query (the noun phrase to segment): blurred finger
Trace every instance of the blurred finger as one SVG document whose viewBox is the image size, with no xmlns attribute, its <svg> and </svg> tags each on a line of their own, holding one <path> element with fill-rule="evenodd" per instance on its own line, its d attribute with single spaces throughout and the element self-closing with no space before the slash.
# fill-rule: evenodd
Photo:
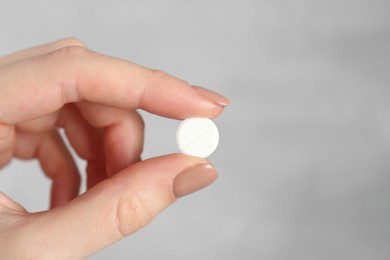
<svg viewBox="0 0 390 260">
<path fill-rule="evenodd" d="M 144 121 L 136 110 L 123 114 L 123 119 L 120 119 L 115 123 L 105 128 L 105 148 L 108 168 L 107 169 L 108 175 L 111 176 L 134 163 L 139 161 L 143 150 L 144 138 Z"/>
<path fill-rule="evenodd" d="M 8 164 L 12 157 L 14 149 L 15 141 L 15 136 L 14 127 L 0 123 L 0 169 L 6 165 Z"/>
<path fill-rule="evenodd" d="M 100 128 L 96 128 L 89 124 L 81 114 L 78 108 L 73 104 L 67 104 L 62 110 L 55 124 L 59 127 L 64 128 L 66 136 L 77 154 L 83 159 L 87 161 L 87 167 L 86 171 L 87 175 L 87 187 L 88 189 L 107 178 L 106 163 L 103 140 L 103 130 Z"/>
<path fill-rule="evenodd" d="M 59 134 L 56 130 L 54 130 L 41 133 L 30 133 L 21 131 L 17 131 L 17 135 L 15 151 L 15 156 L 22 159 L 28 159 L 37 158 L 45 174 L 52 180 L 51 197 L 51 202 L 50 207 L 57 207 L 65 204 L 78 195 L 80 186 L 80 176 L 76 165 L 71 155 Z"/>
<path fill-rule="evenodd" d="M 125 110 L 93 103 L 85 102 L 81 102 L 76 105 L 80 110 L 84 118 L 94 127 L 104 129 L 104 144 L 107 167 L 107 174 L 110 176 L 128 166 L 138 161 L 143 150 L 144 136 L 144 123 L 138 112 Z"/>
<path fill-rule="evenodd" d="M 2 192 L 0 192 L 0 214 L 2 213 L 9 212 L 20 213 L 24 214 L 27 213 L 26 209 L 16 202 L 12 200 L 12 199 Z M 0 225 L 0 230 L 4 230 L 5 227 Z M 0 217 L 1 219 L 3 216 Z M 9 224 L 8 222 L 7 225 Z"/>
</svg>

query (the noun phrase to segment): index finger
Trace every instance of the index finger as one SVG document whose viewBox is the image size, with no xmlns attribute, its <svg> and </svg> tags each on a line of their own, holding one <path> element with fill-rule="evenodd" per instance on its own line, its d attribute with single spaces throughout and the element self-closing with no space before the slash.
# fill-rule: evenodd
<svg viewBox="0 0 390 260">
<path fill-rule="evenodd" d="M 6 65 L 0 66 L 0 122 L 12 124 L 37 118 L 55 112 L 65 104 L 85 100 L 92 102 L 125 109 L 136 109 L 140 108 L 152 113 L 171 118 L 181 119 L 194 116 L 215 117 L 223 111 L 223 107 L 228 104 L 228 100 L 217 94 L 204 89 L 191 87 L 188 83 L 184 81 L 158 70 L 153 70 L 131 62 L 99 54 L 78 46 L 71 46 L 46 54 Z"/>
</svg>

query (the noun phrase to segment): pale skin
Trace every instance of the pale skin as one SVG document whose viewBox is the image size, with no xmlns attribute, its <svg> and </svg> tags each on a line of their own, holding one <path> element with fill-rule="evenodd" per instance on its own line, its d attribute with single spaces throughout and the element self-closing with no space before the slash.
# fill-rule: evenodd
<svg viewBox="0 0 390 260">
<path fill-rule="evenodd" d="M 143 121 L 136 110 L 141 109 L 167 118 L 180 119 L 197 116 L 212 118 L 222 113 L 228 101 L 221 96 L 202 88 L 192 87 L 186 82 L 160 71 L 151 69 L 123 60 L 103 55 L 89 50 L 77 39 L 69 38 L 17 52 L 0 58 L 0 169 L 9 163 L 12 158 L 37 159 L 46 175 L 52 179 L 50 210 L 36 213 L 29 213 L 19 204 L 0 192 L 0 255 L 6 259 L 79 259 L 84 258 L 135 232 L 146 225 L 160 212 L 177 199 L 172 182 L 178 174 L 196 165 L 207 165 L 212 181 L 217 177 L 208 160 L 179 154 L 166 155 L 142 161 L 140 159 L 143 146 Z M 58 128 L 64 128 L 66 136 L 79 157 L 87 161 L 87 192 L 79 196 L 80 176 L 71 154 L 58 133 Z M 181 185 L 183 195 L 195 190 L 184 191 L 189 187 Z"/>
</svg>

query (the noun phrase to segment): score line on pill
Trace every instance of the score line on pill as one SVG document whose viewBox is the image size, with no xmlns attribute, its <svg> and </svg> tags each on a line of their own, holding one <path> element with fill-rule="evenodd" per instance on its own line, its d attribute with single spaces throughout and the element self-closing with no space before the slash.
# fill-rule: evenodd
<svg viewBox="0 0 390 260">
<path fill-rule="evenodd" d="M 217 147 L 219 142 L 219 133 L 218 129 L 212 120 L 207 118 L 195 117 L 193 118 L 188 118 L 181 122 L 177 129 L 176 136 L 176 141 L 179 148 L 182 153 L 203 158 L 207 157 L 213 153 Z"/>
</svg>

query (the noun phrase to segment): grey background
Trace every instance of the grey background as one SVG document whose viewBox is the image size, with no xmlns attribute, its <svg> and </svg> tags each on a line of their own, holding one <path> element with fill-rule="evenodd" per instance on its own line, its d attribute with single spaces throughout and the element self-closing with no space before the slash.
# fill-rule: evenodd
<svg viewBox="0 0 390 260">
<path fill-rule="evenodd" d="M 78 37 L 94 50 L 134 61 L 143 65 L 164 70 L 198 85 L 208 87 L 229 97 L 233 104 L 216 120 L 221 132 L 221 143 L 216 153 L 210 157 L 220 174 L 219 180 L 209 188 L 180 200 L 156 218 L 153 223 L 138 233 L 94 255 L 90 259 L 367 259 L 389 259 L 390 255 L 390 75 L 390 2 L 386 0 L 332 0 L 328 1 L 298 0 L 182 1 L 178 0 L 156 1 L 2 1 L 0 9 L 0 55 L 16 50 L 68 36 Z M 45 210 L 48 204 L 49 183 L 35 162 L 16 161 L 0 172 L 0 189 L 32 211 Z M 146 144 L 144 158 L 175 152 L 174 133 L 178 122 L 143 113 L 146 121 Z M 85 166 L 79 161 L 80 169 Z"/>
</svg>

